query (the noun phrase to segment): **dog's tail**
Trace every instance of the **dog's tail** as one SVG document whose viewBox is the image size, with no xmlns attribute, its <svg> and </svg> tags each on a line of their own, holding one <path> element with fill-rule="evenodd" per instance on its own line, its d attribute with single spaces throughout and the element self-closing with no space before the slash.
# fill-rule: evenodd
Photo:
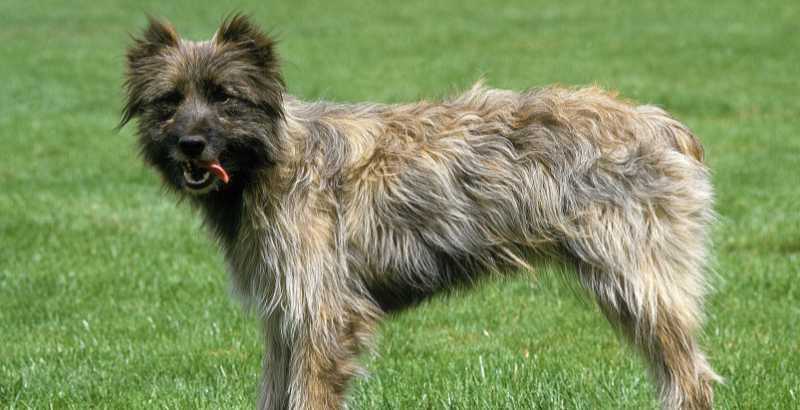
<svg viewBox="0 0 800 410">
<path fill-rule="evenodd" d="M 675 121 L 680 127 L 676 129 L 673 128 L 671 134 L 673 146 L 680 152 L 691 157 L 702 163 L 704 159 L 704 149 L 697 137 L 684 125 Z"/>
<path fill-rule="evenodd" d="M 679 152 L 683 154 L 691 157 L 700 162 L 704 162 L 704 149 L 699 140 L 688 127 L 674 118 L 668 113 L 662 109 L 654 106 L 645 105 L 636 108 L 639 112 L 649 118 L 658 128 L 660 134 L 669 139 L 669 143 Z"/>
</svg>

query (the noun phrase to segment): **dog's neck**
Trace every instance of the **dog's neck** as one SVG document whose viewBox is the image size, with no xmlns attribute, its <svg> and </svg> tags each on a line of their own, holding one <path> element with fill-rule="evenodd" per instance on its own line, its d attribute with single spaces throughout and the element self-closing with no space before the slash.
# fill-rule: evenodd
<svg viewBox="0 0 800 410">
<path fill-rule="evenodd" d="M 196 198 L 195 203 L 201 208 L 206 223 L 213 233 L 220 241 L 224 245 L 228 246 L 234 241 L 239 231 L 242 219 L 244 190 L 245 181 L 232 179 L 228 186 L 221 190 L 211 192 L 201 198 Z"/>
<path fill-rule="evenodd" d="M 318 110 L 325 107 L 321 104 L 307 104 L 288 96 L 287 118 L 283 118 L 274 124 L 273 133 L 275 139 L 284 143 L 278 145 L 279 149 L 270 160 L 247 173 L 232 173 L 230 183 L 202 197 L 196 197 L 194 201 L 202 211 L 206 223 L 223 245 L 229 248 L 235 245 L 243 223 L 251 223 L 258 226 L 270 225 L 272 212 L 285 197 L 298 187 L 296 179 L 299 168 L 305 168 L 304 184 L 316 180 L 317 186 L 325 186 L 331 184 L 330 175 L 324 177 L 318 174 L 319 170 L 311 170 L 314 158 L 320 157 L 330 162 L 324 164 L 328 170 L 338 171 L 345 161 L 344 148 L 337 152 L 332 149 L 341 144 L 341 137 L 326 127 L 324 133 L 319 129 L 311 129 L 318 126 Z M 326 146 L 326 155 L 320 155 L 318 150 Z M 302 111 L 301 116 L 294 116 L 292 110 Z"/>
<path fill-rule="evenodd" d="M 195 198 L 193 202 L 201 210 L 206 224 L 223 246 L 229 249 L 233 247 L 239 239 L 242 227 L 245 223 L 260 227 L 270 225 L 272 212 L 280 198 L 287 190 L 286 182 L 281 180 L 276 165 L 248 174 L 233 174 L 230 183 L 218 190 L 212 191 L 204 196 Z"/>
</svg>

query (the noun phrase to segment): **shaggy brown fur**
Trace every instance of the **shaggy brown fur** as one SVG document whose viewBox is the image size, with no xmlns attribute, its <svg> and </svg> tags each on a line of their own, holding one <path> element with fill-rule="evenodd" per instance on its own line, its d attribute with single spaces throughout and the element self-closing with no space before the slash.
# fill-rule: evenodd
<svg viewBox="0 0 800 410">
<path fill-rule="evenodd" d="M 350 377 L 359 372 L 355 359 L 366 348 L 378 322 L 385 316 L 440 291 L 471 283 L 487 273 L 511 273 L 534 262 L 536 255 L 553 255 L 574 266 L 578 281 L 590 291 L 610 321 L 618 326 L 649 363 L 665 409 L 707 409 L 712 407 L 712 382 L 718 380 L 696 342 L 701 323 L 708 227 L 713 219 L 711 187 L 700 144 L 686 127 L 657 107 L 633 105 L 597 88 L 569 89 L 556 87 L 517 92 L 490 89 L 480 84 L 454 99 L 401 105 L 306 103 L 286 94 L 271 40 L 240 15 L 227 20 L 209 42 L 183 41 L 171 26 L 154 20 L 128 51 L 127 98 L 122 124 L 136 117 L 143 158 L 161 172 L 167 184 L 200 208 L 225 253 L 235 289 L 263 318 L 266 343 L 261 409 L 342 409 Z"/>
</svg>

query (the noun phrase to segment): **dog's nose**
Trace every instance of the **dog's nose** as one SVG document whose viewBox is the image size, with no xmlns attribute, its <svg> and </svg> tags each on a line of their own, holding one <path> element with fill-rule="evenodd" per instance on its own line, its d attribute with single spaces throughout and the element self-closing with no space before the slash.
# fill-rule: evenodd
<svg viewBox="0 0 800 410">
<path fill-rule="evenodd" d="M 178 146 L 181 152 L 187 156 L 193 158 L 198 156 L 202 153 L 205 148 L 206 144 L 206 140 L 202 136 L 192 135 L 181 137 L 178 142 Z"/>
</svg>

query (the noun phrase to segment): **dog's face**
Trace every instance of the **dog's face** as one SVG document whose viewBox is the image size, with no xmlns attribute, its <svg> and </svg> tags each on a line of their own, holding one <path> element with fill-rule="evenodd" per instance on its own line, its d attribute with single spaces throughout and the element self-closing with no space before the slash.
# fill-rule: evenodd
<svg viewBox="0 0 800 410">
<path fill-rule="evenodd" d="M 277 124 L 282 118 L 282 97 L 284 89 L 273 47 L 274 42 L 241 16 L 235 16 L 225 21 L 211 40 L 202 42 L 182 40 L 170 25 L 152 20 L 142 36 L 135 39 L 127 54 L 126 104 L 122 116 L 121 127 L 133 118 L 139 119 L 139 143 L 145 161 L 154 166 L 161 172 L 167 184 L 178 190 L 201 196 L 215 190 L 224 190 L 228 184 L 241 186 L 258 169 L 269 166 L 280 148 L 277 136 Z"/>
</svg>

